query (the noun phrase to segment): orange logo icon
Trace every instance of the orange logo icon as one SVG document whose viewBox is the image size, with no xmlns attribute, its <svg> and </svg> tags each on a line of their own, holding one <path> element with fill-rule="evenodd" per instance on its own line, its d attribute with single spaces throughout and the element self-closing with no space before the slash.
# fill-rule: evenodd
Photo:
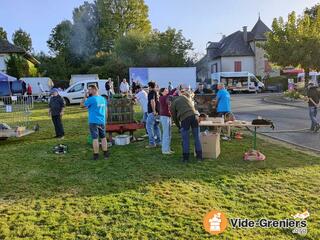
<svg viewBox="0 0 320 240">
<path fill-rule="evenodd" d="M 222 212 L 214 210 L 211 211 L 205 215 L 203 222 L 204 227 L 206 231 L 210 233 L 210 234 L 217 235 L 225 231 L 226 227 L 227 227 L 228 221 L 225 214 Z"/>
</svg>

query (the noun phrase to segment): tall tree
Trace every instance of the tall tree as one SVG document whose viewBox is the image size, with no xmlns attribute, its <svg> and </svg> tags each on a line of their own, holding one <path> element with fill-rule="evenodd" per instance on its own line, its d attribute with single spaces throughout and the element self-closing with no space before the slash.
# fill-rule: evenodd
<svg viewBox="0 0 320 240">
<path fill-rule="evenodd" d="M 188 52 L 192 50 L 193 45 L 191 41 L 186 39 L 183 35 L 181 30 L 179 31 L 173 28 L 168 28 L 165 32 L 161 32 L 155 31 L 153 34 L 154 41 L 158 43 L 158 55 L 162 57 L 159 63 L 162 66 L 184 66 L 188 59 Z"/>
<path fill-rule="evenodd" d="M 151 29 L 151 25 L 150 21 L 148 17 L 148 7 L 143 0 L 124 0 L 120 1 L 116 0 L 96 0 L 97 7 L 99 19 L 99 36 L 101 48 L 106 50 L 110 50 L 114 45 L 115 40 L 120 37 L 125 35 L 132 31 L 140 32 L 141 34 L 150 33 Z"/>
<path fill-rule="evenodd" d="M 13 33 L 12 40 L 15 45 L 20 47 L 30 52 L 32 49 L 32 40 L 30 36 L 31 35 L 24 31 L 20 28 Z"/>
<path fill-rule="evenodd" d="M 67 52 L 70 46 L 70 42 L 72 31 L 72 24 L 69 20 L 65 20 L 60 23 L 54 28 L 52 30 L 48 42 L 47 40 L 47 44 L 51 52 L 55 55 L 61 54 Z"/>
<path fill-rule="evenodd" d="M 7 33 L 2 26 L 1 28 L 0 26 L 0 39 L 8 40 L 7 39 Z"/>
<path fill-rule="evenodd" d="M 284 22 L 283 18 L 274 19 L 272 26 L 272 30 L 267 37 L 267 42 L 263 45 L 261 45 L 265 50 L 270 61 L 282 67 L 290 66 L 301 67 L 305 70 L 305 75 L 306 81 L 308 81 L 309 75 L 309 71 L 312 69 L 317 70 L 320 66 L 320 24 L 320 10 L 318 10 L 318 14 L 316 14 L 316 18 L 312 20 L 307 13 L 298 18 L 293 11 L 288 17 L 288 21 Z"/>
<path fill-rule="evenodd" d="M 96 53 L 97 49 L 98 37 L 98 21 L 96 5 L 93 3 L 84 2 L 84 4 L 80 6 L 73 11 L 73 24 L 71 37 L 70 42 L 71 51 L 75 56 L 83 58 L 88 57 Z"/>
<path fill-rule="evenodd" d="M 315 18 L 316 20 L 317 13 L 320 7 L 320 4 L 316 4 L 316 5 L 310 8 L 306 8 L 304 12 L 305 14 L 309 15 L 310 18 L 314 20 Z"/>
</svg>

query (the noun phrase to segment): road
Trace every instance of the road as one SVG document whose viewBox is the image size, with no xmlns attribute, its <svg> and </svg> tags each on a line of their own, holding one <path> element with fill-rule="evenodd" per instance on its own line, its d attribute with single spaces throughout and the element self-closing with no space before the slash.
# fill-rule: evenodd
<svg viewBox="0 0 320 240">
<path fill-rule="evenodd" d="M 273 120 L 275 125 L 275 129 L 273 133 L 267 133 L 265 134 L 278 139 L 286 141 L 308 148 L 316 150 L 320 152 L 320 133 L 314 133 L 309 130 L 311 125 L 308 113 L 308 108 L 301 108 L 267 103 L 263 101 L 263 98 L 271 94 L 240 94 L 236 95 L 232 95 L 232 110 L 237 119 L 241 119 L 245 120 L 250 119 L 254 119 L 260 116 L 267 119 Z M 286 132 L 284 131 L 299 130 L 304 129 L 303 131 L 297 132 Z M 258 130 L 272 132 L 269 128 Z"/>
</svg>

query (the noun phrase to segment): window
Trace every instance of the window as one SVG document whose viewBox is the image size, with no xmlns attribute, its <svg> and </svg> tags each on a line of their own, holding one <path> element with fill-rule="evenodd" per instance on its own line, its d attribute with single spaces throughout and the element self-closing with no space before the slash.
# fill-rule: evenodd
<svg viewBox="0 0 320 240">
<path fill-rule="evenodd" d="M 69 93 L 74 92 L 78 92 L 84 90 L 84 84 L 82 83 L 83 84 L 78 84 L 73 87 L 68 91 Z"/>
<path fill-rule="evenodd" d="M 211 73 L 219 72 L 218 71 L 218 64 L 216 63 L 214 64 L 212 64 L 211 67 Z"/>
<path fill-rule="evenodd" d="M 242 62 L 240 61 L 235 61 L 234 64 L 234 71 L 237 72 L 241 72 L 242 70 Z"/>
<path fill-rule="evenodd" d="M 98 82 L 91 82 L 87 83 L 87 88 L 91 87 L 89 86 L 95 85 L 99 90 Z"/>
</svg>

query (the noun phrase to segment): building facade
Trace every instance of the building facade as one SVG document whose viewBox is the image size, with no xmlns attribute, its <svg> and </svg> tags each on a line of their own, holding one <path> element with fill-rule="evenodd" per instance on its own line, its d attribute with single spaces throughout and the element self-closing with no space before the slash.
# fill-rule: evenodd
<svg viewBox="0 0 320 240">
<path fill-rule="evenodd" d="M 247 27 L 243 27 L 242 31 L 235 32 L 228 36 L 222 38 L 220 42 L 211 42 L 207 45 L 206 54 L 196 65 L 197 67 L 197 75 L 198 81 L 204 81 L 211 78 L 211 74 L 215 72 L 239 72 L 243 71 L 250 72 L 262 78 L 269 76 L 280 76 L 280 70 L 272 67 L 265 55 L 265 51 L 260 47 L 267 39 L 265 34 L 271 30 L 261 21 L 260 16 L 257 22 L 250 32 L 247 31 Z"/>
<path fill-rule="evenodd" d="M 28 62 L 34 65 L 36 65 L 40 63 L 29 53 L 22 48 L 16 46 L 4 39 L 0 39 L 0 71 L 6 73 L 7 69 L 7 65 L 6 63 L 8 59 L 9 59 L 11 55 L 15 54 L 23 56 Z"/>
</svg>

